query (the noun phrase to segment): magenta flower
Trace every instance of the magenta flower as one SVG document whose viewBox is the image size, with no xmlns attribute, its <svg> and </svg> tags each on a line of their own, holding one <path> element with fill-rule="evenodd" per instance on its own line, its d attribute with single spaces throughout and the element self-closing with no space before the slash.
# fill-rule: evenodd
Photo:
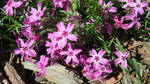
<svg viewBox="0 0 150 84">
<path fill-rule="evenodd" d="M 127 68 L 127 60 L 126 59 L 129 54 L 129 51 L 126 51 L 124 54 L 118 50 L 118 51 L 115 52 L 115 54 L 120 58 L 115 59 L 114 63 L 117 64 L 121 63 L 121 65 L 123 68 Z"/>
<path fill-rule="evenodd" d="M 43 15 L 46 8 L 45 6 L 43 9 L 44 10 L 41 10 L 42 4 L 42 2 L 40 2 L 37 4 L 38 10 L 36 10 L 36 9 L 31 7 L 31 9 L 30 13 L 33 14 L 27 17 L 27 21 L 30 21 L 27 23 L 33 23 L 39 21 Z"/>
<path fill-rule="evenodd" d="M 12 16 L 13 14 L 13 7 L 16 8 L 20 7 L 22 5 L 23 1 L 20 1 L 16 2 L 13 0 L 9 0 L 5 6 L 3 8 L 7 14 L 8 16 Z"/>
<path fill-rule="evenodd" d="M 139 17 L 134 14 L 128 14 L 125 16 L 127 20 L 131 20 L 132 22 L 130 23 L 134 25 L 135 23 L 137 28 L 139 28 L 141 25 L 139 21 L 140 19 L 140 17 Z"/>
<path fill-rule="evenodd" d="M 21 54 L 25 59 L 31 62 L 33 61 L 27 56 L 36 57 L 36 53 L 35 50 L 29 48 L 33 45 L 34 41 L 35 40 L 28 40 L 25 44 L 24 42 L 20 37 L 17 42 L 19 42 L 16 44 L 20 45 L 18 47 L 20 48 L 15 49 L 14 52 L 15 55 Z"/>
<path fill-rule="evenodd" d="M 78 64 L 79 62 L 76 56 L 76 55 L 80 53 L 82 51 L 80 49 L 76 49 L 72 50 L 72 47 L 70 43 L 69 42 L 67 48 L 68 46 L 68 51 L 62 51 L 61 50 L 60 55 L 67 55 L 66 62 L 67 64 L 70 63 L 71 59 L 73 59 L 73 63 L 74 62 Z"/>
<path fill-rule="evenodd" d="M 134 7 L 132 11 L 134 13 L 132 14 L 138 15 L 138 13 L 141 15 L 145 14 L 144 13 L 144 9 L 143 8 L 148 6 L 148 2 L 145 1 L 141 2 L 141 0 L 136 0 L 136 4 L 135 2 L 130 6 L 133 7 Z"/>
<path fill-rule="evenodd" d="M 40 61 L 36 63 L 36 69 L 40 69 L 40 71 L 37 75 L 36 73 L 36 77 L 37 77 L 41 76 L 39 75 L 46 76 L 46 67 L 48 63 L 49 59 L 49 58 L 44 55 L 41 55 L 40 57 Z"/>
<path fill-rule="evenodd" d="M 63 22 L 59 22 L 57 25 L 58 29 L 58 31 L 53 33 L 49 33 L 48 38 L 53 39 L 59 39 L 61 42 L 62 47 L 64 47 L 67 43 L 67 39 L 71 40 L 72 41 L 77 41 L 77 37 L 74 35 L 70 33 L 74 27 L 74 26 L 73 22 L 70 22 L 67 27 L 66 29 Z"/>
<path fill-rule="evenodd" d="M 94 63 L 94 68 L 96 69 L 100 68 L 100 62 L 101 64 L 105 64 L 109 63 L 109 60 L 106 59 L 102 57 L 105 53 L 105 51 L 103 49 L 98 52 L 98 55 L 97 52 L 94 50 L 96 49 L 92 49 L 90 52 L 90 53 L 92 57 L 88 58 L 87 61 L 89 63 L 95 62 Z"/>
</svg>

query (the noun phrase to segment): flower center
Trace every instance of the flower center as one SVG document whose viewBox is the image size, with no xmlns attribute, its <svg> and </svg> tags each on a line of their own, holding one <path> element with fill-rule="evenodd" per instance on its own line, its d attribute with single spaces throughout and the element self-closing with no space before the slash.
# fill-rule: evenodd
<svg viewBox="0 0 150 84">
<path fill-rule="evenodd" d="M 99 57 L 100 56 L 95 56 L 94 60 L 98 61 L 99 59 L 100 61 Z"/>
<path fill-rule="evenodd" d="M 9 1 L 8 4 L 8 6 L 11 6 L 12 4 L 13 3 Z"/>
<path fill-rule="evenodd" d="M 27 47 L 23 47 L 23 50 L 26 51 L 29 49 Z"/>
<path fill-rule="evenodd" d="M 125 61 L 126 59 L 125 55 L 124 57 L 123 55 L 122 60 Z"/>
<path fill-rule="evenodd" d="M 141 8 L 139 7 L 142 5 L 138 4 L 136 6 L 137 8 Z"/>
<path fill-rule="evenodd" d="M 35 14 L 37 15 L 35 16 L 40 17 L 40 13 L 39 12 Z"/>
<path fill-rule="evenodd" d="M 67 37 L 69 33 L 67 31 L 63 31 L 62 35 L 65 37 Z"/>
<path fill-rule="evenodd" d="M 74 54 L 71 50 L 69 53 L 69 56 L 73 56 Z"/>
</svg>

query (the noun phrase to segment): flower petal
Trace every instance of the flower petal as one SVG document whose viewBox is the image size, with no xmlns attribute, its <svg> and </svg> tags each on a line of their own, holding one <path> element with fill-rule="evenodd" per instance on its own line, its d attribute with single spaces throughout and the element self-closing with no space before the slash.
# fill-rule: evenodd
<svg viewBox="0 0 150 84">
<path fill-rule="evenodd" d="M 77 41 L 78 38 L 74 35 L 73 34 L 69 34 L 67 38 L 72 41 Z"/>
<path fill-rule="evenodd" d="M 68 55 L 66 59 L 66 64 L 68 64 L 71 60 L 71 59 Z"/>
<path fill-rule="evenodd" d="M 65 26 L 63 22 L 59 22 L 57 25 L 57 26 L 59 30 L 60 31 L 64 31 L 65 30 Z"/>
<path fill-rule="evenodd" d="M 22 53 L 22 48 L 18 48 L 14 50 L 14 54 L 17 55 Z"/>
<path fill-rule="evenodd" d="M 91 55 L 95 57 L 96 55 L 97 57 L 97 51 L 96 53 L 95 49 L 92 49 L 90 52 Z"/>
<path fill-rule="evenodd" d="M 118 50 L 114 53 L 119 57 L 125 56 L 123 54 L 123 53 Z"/>
<path fill-rule="evenodd" d="M 98 56 L 101 57 L 106 53 L 106 50 L 105 52 L 102 48 L 98 53 Z"/>
<path fill-rule="evenodd" d="M 70 22 L 67 26 L 67 31 L 70 32 L 71 32 L 74 27 L 74 23 L 72 22 Z"/>
<path fill-rule="evenodd" d="M 27 49 L 29 50 L 27 51 L 29 56 L 34 57 L 36 57 L 36 53 L 35 50 L 31 49 Z"/>
</svg>

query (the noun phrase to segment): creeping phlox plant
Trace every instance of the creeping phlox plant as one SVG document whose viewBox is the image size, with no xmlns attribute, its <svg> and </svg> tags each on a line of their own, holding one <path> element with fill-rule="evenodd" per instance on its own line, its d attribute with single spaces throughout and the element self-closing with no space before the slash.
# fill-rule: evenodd
<svg viewBox="0 0 150 84">
<path fill-rule="evenodd" d="M 89 80 L 98 80 L 102 83 L 108 75 L 113 72 L 113 68 L 117 67 L 121 67 L 121 69 L 127 71 L 131 64 L 128 63 L 128 61 L 131 61 L 129 56 L 130 50 L 124 50 L 118 39 L 121 31 L 128 33 L 137 31 L 138 32 L 144 30 L 146 35 L 150 34 L 149 33 L 149 28 L 147 28 L 150 24 L 148 16 L 149 16 L 149 10 L 150 10 L 148 2 L 143 0 L 103 0 L 57 0 L 37 0 L 36 3 L 31 0 L 20 0 L 16 1 L 12 0 L 9 0 L 3 8 L 4 12 L 4 15 L 16 21 L 18 24 L 23 25 L 16 30 L 14 29 L 13 31 L 16 41 L 18 48 L 14 49 L 14 54 L 23 56 L 26 61 L 33 62 L 32 59 L 40 58 L 40 61 L 36 62 L 36 66 L 35 68 L 41 70 L 36 75 L 36 77 L 42 76 L 46 76 L 46 67 L 51 66 L 55 63 L 62 63 L 68 66 L 77 67 L 77 66 L 81 67 L 82 71 L 81 72 L 83 76 L 89 78 Z M 20 17 L 16 17 L 18 9 L 21 9 L 22 14 L 17 16 L 24 17 L 19 21 L 15 20 Z M 146 23 L 142 22 L 145 20 Z"/>
</svg>

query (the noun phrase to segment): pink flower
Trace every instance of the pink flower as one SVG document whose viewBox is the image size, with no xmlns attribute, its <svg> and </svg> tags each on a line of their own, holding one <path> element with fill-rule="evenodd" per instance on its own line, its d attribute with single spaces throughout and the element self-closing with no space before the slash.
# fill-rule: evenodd
<svg viewBox="0 0 150 84">
<path fill-rule="evenodd" d="M 141 15 L 145 14 L 144 13 L 144 9 L 143 8 L 148 6 L 148 2 L 145 1 L 141 2 L 141 0 L 136 0 L 136 4 L 135 2 L 130 6 L 133 7 L 134 7 L 132 11 L 134 13 L 132 14 L 138 15 L 138 13 Z"/>
<path fill-rule="evenodd" d="M 132 7 L 133 3 L 134 4 L 133 0 L 118 0 L 121 2 L 125 2 L 127 3 L 123 5 L 122 8 L 127 9 L 128 6 Z"/>
<path fill-rule="evenodd" d="M 66 29 L 63 22 L 59 22 L 57 25 L 58 29 L 58 31 L 53 33 L 49 33 L 48 38 L 52 39 L 56 39 L 60 38 L 59 41 L 61 41 L 61 44 L 63 48 L 67 43 L 67 39 L 71 40 L 72 41 L 77 41 L 77 37 L 74 35 L 70 33 L 74 27 L 74 26 L 73 22 L 70 22 L 67 27 Z"/>
<path fill-rule="evenodd" d="M 41 76 L 39 75 L 46 76 L 46 67 L 48 63 L 49 59 L 49 58 L 44 55 L 41 55 L 40 57 L 40 61 L 36 63 L 36 69 L 40 69 L 40 72 L 35 76 L 37 77 Z"/>
<path fill-rule="evenodd" d="M 94 62 L 94 67 L 95 69 L 99 69 L 100 67 L 100 62 L 102 64 L 106 64 L 110 61 L 102 57 L 105 53 L 105 51 L 103 49 L 98 52 L 98 55 L 97 52 L 96 53 L 95 49 L 92 49 L 90 52 L 90 54 L 93 56 L 89 58 L 88 57 L 87 62 L 90 63 Z"/>
<path fill-rule="evenodd" d="M 33 23 L 39 21 L 43 15 L 46 8 L 45 6 L 43 9 L 44 10 L 41 10 L 42 4 L 42 2 L 40 2 L 37 4 L 38 10 L 36 10 L 36 9 L 31 7 L 31 11 L 29 12 L 33 15 L 28 16 L 27 19 L 29 22 L 27 23 Z"/>
<path fill-rule="evenodd" d="M 132 23 L 126 24 L 123 23 L 125 17 L 123 16 L 122 15 L 121 20 L 119 20 L 117 15 L 114 15 L 114 18 L 115 24 L 114 24 L 117 29 L 120 28 L 127 30 L 128 29 L 132 27 L 134 25 Z"/>
<path fill-rule="evenodd" d="M 139 21 L 140 19 L 140 17 L 139 17 L 134 14 L 128 14 L 125 16 L 127 20 L 131 20 L 133 22 L 130 22 L 134 25 L 135 23 L 137 28 L 139 28 L 141 25 Z"/>
<path fill-rule="evenodd" d="M 57 43 L 52 40 L 51 42 L 46 41 L 46 42 L 45 46 L 48 47 L 50 47 L 46 50 L 47 52 L 47 54 L 51 54 L 51 58 L 55 58 L 55 50 L 56 52 L 59 48 Z"/>
<path fill-rule="evenodd" d="M 112 6 L 114 3 L 111 1 L 110 1 L 106 4 L 104 0 L 99 0 L 99 3 L 105 11 L 105 12 L 109 11 L 110 12 L 117 12 L 117 8 Z"/>
<path fill-rule="evenodd" d="M 23 3 L 25 1 L 20 1 L 16 2 L 13 0 L 9 0 L 5 6 L 3 8 L 7 14 L 8 16 L 12 16 L 13 14 L 13 7 L 16 8 L 20 7 Z"/>
<path fill-rule="evenodd" d="M 72 50 L 72 47 L 70 43 L 68 43 L 68 51 L 62 51 L 61 50 L 60 55 L 67 55 L 66 62 L 67 64 L 70 63 L 71 59 L 73 59 L 73 63 L 74 62 L 78 64 L 79 62 L 76 56 L 76 55 L 80 53 L 82 51 L 80 49 L 76 49 Z"/>
<path fill-rule="evenodd" d="M 33 61 L 28 57 L 28 55 L 32 57 L 36 57 L 36 53 L 35 50 L 29 48 L 33 45 L 34 41 L 35 40 L 28 40 L 25 44 L 24 42 L 20 37 L 17 42 L 18 42 L 19 48 L 15 49 L 14 52 L 15 55 L 21 54 L 25 59 L 31 62 Z"/>
<path fill-rule="evenodd" d="M 121 63 L 121 65 L 123 68 L 127 68 L 127 60 L 126 59 L 129 54 L 129 51 L 126 51 L 124 54 L 118 50 L 118 51 L 115 52 L 115 54 L 120 58 L 115 59 L 114 63 L 117 64 Z"/>
</svg>

